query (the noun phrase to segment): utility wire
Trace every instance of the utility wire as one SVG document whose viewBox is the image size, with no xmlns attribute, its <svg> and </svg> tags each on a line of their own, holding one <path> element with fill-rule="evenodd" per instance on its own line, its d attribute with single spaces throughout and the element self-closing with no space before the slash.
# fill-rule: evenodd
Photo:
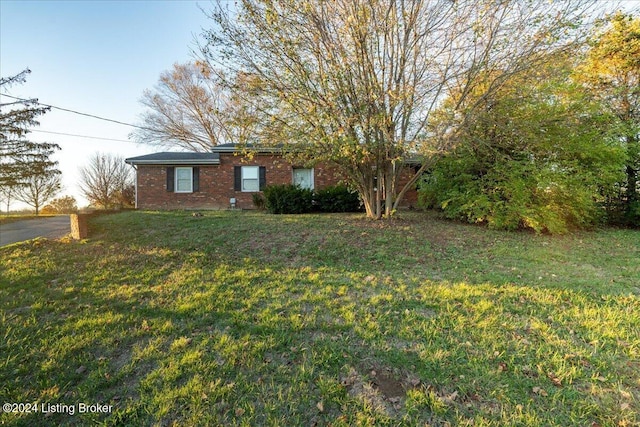
<svg viewBox="0 0 640 427">
<path fill-rule="evenodd" d="M 117 142 L 132 142 L 132 141 L 116 139 L 100 137 L 83 135 L 72 134 L 59 132 L 48 131 L 35 129 L 31 129 L 30 132 L 37 132 L 51 134 L 68 136 L 85 138 L 92 139 L 103 140 Z"/>
<path fill-rule="evenodd" d="M 16 97 L 6 94 L 0 94 L 1 96 L 5 96 L 14 99 L 25 102 L 34 102 L 42 106 L 43 106 L 63 111 L 75 114 L 97 119 L 110 122 L 145 130 L 153 131 L 153 129 L 119 121 L 118 120 L 110 119 L 90 114 L 64 108 L 42 103 L 35 99 L 27 99 Z"/>
</svg>

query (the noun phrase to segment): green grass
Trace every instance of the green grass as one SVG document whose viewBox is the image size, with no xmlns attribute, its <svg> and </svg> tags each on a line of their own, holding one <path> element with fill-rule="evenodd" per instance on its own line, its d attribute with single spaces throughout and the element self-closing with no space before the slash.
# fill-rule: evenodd
<svg viewBox="0 0 640 427">
<path fill-rule="evenodd" d="M 242 212 L 208 212 L 199 218 L 185 212 L 131 212 L 92 218 L 90 239 L 80 242 L 37 240 L 0 249 L 0 402 L 76 405 L 101 403 L 114 406 L 111 414 L 0 413 L 0 425 L 281 425 L 584 426 L 639 426 L 640 422 L 640 231 L 609 229 L 560 237 L 494 231 L 440 220 L 432 214 L 406 213 L 392 222 L 374 222 L 352 214 L 284 216 Z"/>
</svg>

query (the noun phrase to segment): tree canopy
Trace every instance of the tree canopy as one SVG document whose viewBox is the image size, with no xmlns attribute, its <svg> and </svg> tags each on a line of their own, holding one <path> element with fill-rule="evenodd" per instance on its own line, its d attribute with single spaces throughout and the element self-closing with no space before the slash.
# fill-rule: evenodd
<svg viewBox="0 0 640 427">
<path fill-rule="evenodd" d="M 258 126 L 252 136 L 256 143 L 285 144 L 289 151 L 335 164 L 363 199 L 368 216 L 376 218 L 391 214 L 405 192 L 431 163 L 435 155 L 450 150 L 470 114 L 484 99 L 512 78 L 545 62 L 549 52 L 573 48 L 581 38 L 589 16 L 595 16 L 596 1 L 588 0 L 567 0 L 560 2 L 541 0 L 466 1 L 340 0 L 325 2 L 306 0 L 243 0 L 231 11 L 220 1 L 210 15 L 217 25 L 206 33 L 202 54 L 213 66 L 225 70 L 225 76 L 251 76 L 252 85 L 239 87 L 234 79 L 221 79 L 248 108 Z M 422 166 L 404 188 L 399 188 L 399 176 L 406 162 L 420 157 Z M 453 106 L 447 119 L 433 126 L 434 113 L 446 98 Z"/>
<path fill-rule="evenodd" d="M 506 84 L 490 97 L 482 96 L 481 107 L 468 119 L 466 127 L 459 133 L 459 142 L 453 151 L 439 161 L 425 178 L 420 190 L 422 205 L 442 209 L 447 217 L 478 223 L 485 223 L 492 227 L 508 229 L 528 228 L 540 232 L 562 233 L 574 229 L 594 227 L 606 218 L 605 203 L 616 183 L 622 179 L 625 151 L 615 136 L 616 118 L 610 114 L 603 114 L 603 106 L 586 90 L 572 79 L 573 65 L 565 55 L 553 55 L 546 65 Z"/>
<path fill-rule="evenodd" d="M 90 159 L 88 164 L 80 169 L 80 187 L 82 192 L 92 205 L 99 208 L 106 209 L 129 207 L 134 205 L 134 189 L 132 171 L 121 156 L 99 153 L 95 153 Z"/>
<path fill-rule="evenodd" d="M 76 199 L 72 196 L 63 196 L 50 201 L 47 205 L 42 208 L 42 213 L 63 214 L 67 214 L 76 213 L 78 210 Z"/>
<path fill-rule="evenodd" d="M 576 75 L 602 103 L 605 108 L 619 119 L 618 133 L 626 148 L 627 160 L 625 168 L 626 180 L 621 186 L 621 199 L 627 222 L 640 225 L 640 187 L 639 183 L 640 163 L 640 18 L 617 12 L 595 33 L 586 60 L 576 71 Z"/>
<path fill-rule="evenodd" d="M 23 184 L 17 187 L 16 192 L 16 198 L 33 207 L 37 216 L 40 212 L 40 208 L 49 200 L 59 193 L 62 187 L 60 176 L 61 172 L 54 168 L 43 170 L 40 174 L 30 176 Z"/>
<path fill-rule="evenodd" d="M 55 170 L 56 162 L 50 159 L 51 155 L 61 148 L 57 144 L 29 141 L 26 137 L 31 128 L 39 125 L 37 118 L 49 111 L 49 107 L 40 106 L 35 98 L 28 100 L 19 100 L 0 104 L 0 186 L 13 188 L 22 186 L 29 182 L 35 177 L 44 175 Z M 31 71 L 27 69 L 16 75 L 6 78 L 0 78 L 0 89 L 4 91 L 16 84 L 21 84 L 26 81 L 26 77 Z"/>
<path fill-rule="evenodd" d="M 230 141 L 233 134 L 229 116 L 231 102 L 226 91 L 217 83 L 215 74 L 209 69 L 209 65 L 203 62 L 193 62 L 195 63 L 175 64 L 172 69 L 161 74 L 158 83 L 153 90 L 145 90 L 141 102 L 147 109 L 142 116 L 141 126 L 130 135 L 138 142 L 163 147 L 176 147 L 201 152 L 208 151 L 215 146 Z"/>
</svg>

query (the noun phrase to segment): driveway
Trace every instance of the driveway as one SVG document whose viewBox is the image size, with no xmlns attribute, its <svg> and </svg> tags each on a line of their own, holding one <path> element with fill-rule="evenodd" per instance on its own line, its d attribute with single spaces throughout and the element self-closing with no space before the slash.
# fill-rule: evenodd
<svg viewBox="0 0 640 427">
<path fill-rule="evenodd" d="M 58 238 L 70 233 L 70 220 L 68 215 L 59 216 L 35 219 L 22 220 L 0 225 L 0 246 L 32 239 L 37 237 Z"/>
</svg>

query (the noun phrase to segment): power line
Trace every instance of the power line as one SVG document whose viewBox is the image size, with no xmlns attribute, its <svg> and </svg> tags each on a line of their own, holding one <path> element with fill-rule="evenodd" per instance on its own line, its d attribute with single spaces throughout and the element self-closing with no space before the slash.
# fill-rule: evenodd
<svg viewBox="0 0 640 427">
<path fill-rule="evenodd" d="M 127 123 L 94 115 L 60 107 L 48 104 L 45 104 L 33 99 L 27 99 L 16 97 L 6 94 L 1 94 L 1 96 L 5 96 L 14 99 L 25 102 L 34 102 L 42 106 L 43 106 L 63 111 L 75 114 L 97 119 L 140 129 L 145 130 L 153 131 L 153 129 Z"/>
<path fill-rule="evenodd" d="M 37 132 L 51 134 L 67 136 L 78 137 L 92 139 L 103 140 L 117 142 L 132 142 L 132 141 L 116 139 L 100 137 L 83 135 L 65 133 L 59 132 L 47 131 L 43 130 L 31 129 L 30 132 Z"/>
</svg>

